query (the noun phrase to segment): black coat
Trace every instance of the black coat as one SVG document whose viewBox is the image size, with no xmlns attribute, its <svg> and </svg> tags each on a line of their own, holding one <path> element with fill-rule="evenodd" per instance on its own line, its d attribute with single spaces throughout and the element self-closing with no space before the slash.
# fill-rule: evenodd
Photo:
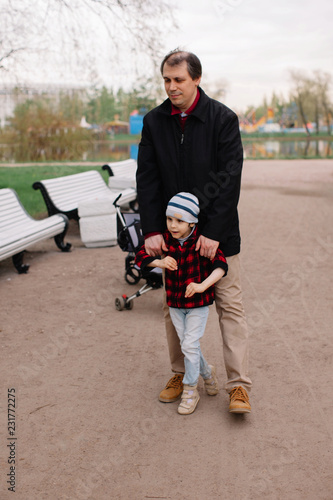
<svg viewBox="0 0 333 500">
<path fill-rule="evenodd" d="M 186 121 L 184 133 L 181 128 L 178 115 L 171 115 L 171 103 L 169 98 L 145 116 L 138 156 L 137 187 L 140 215 L 143 233 L 164 232 L 166 225 L 165 211 L 169 199 L 180 191 L 191 192 L 198 197 L 200 203 L 199 232 L 209 238 L 220 242 L 220 247 L 226 256 L 236 255 L 240 250 L 240 239 L 237 206 L 239 200 L 243 152 L 237 115 L 224 105 L 208 97 L 200 88 L 201 95 L 197 105 Z"/>
</svg>

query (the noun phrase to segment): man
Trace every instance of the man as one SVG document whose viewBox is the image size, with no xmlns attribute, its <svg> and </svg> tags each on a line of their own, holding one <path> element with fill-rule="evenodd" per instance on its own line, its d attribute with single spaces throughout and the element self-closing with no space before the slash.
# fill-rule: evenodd
<svg viewBox="0 0 333 500">
<path fill-rule="evenodd" d="M 229 270 L 227 276 L 215 283 L 215 300 L 223 342 L 223 352 L 227 376 L 226 389 L 230 396 L 229 412 L 244 413 L 251 411 L 248 394 L 252 384 L 248 374 L 248 331 L 241 296 L 239 252 L 240 248 L 240 239 L 237 207 L 239 199 L 243 153 L 237 117 L 235 113 L 222 104 L 208 97 L 199 86 L 202 72 L 200 60 L 192 53 L 177 50 L 168 54 L 161 63 L 161 70 L 168 99 L 145 116 L 138 156 L 137 185 L 139 207 L 146 251 L 150 256 L 157 256 L 168 250 L 162 235 L 165 228 L 165 210 L 169 199 L 182 190 L 198 196 L 200 202 L 199 237 L 196 249 L 203 256 L 213 259 L 219 245 L 227 260 Z M 184 356 L 181 350 L 179 340 L 170 318 L 166 304 L 164 312 L 171 367 L 174 374 L 158 397 L 161 402 L 174 402 L 182 395 L 182 380 L 184 372 Z"/>
</svg>

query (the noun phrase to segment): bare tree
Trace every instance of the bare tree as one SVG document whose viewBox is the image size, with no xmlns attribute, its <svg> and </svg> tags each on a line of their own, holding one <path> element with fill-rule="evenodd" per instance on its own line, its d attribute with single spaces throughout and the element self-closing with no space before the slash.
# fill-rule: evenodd
<svg viewBox="0 0 333 500">
<path fill-rule="evenodd" d="M 302 121 L 309 136 L 310 132 L 307 123 L 310 119 L 316 122 L 316 133 L 319 134 L 320 130 L 320 123 L 322 119 L 326 123 L 329 135 L 331 132 L 332 108 L 332 102 L 330 93 L 332 81 L 332 75 L 323 72 L 319 70 L 315 70 L 311 76 L 299 71 L 290 71 L 291 79 L 293 83 L 292 97 L 297 104 Z"/>
<path fill-rule="evenodd" d="M 1 0 L 0 11 L 0 70 L 23 75 L 22 68 L 33 72 L 37 67 L 39 71 L 45 66 L 51 79 L 55 71 L 68 69 L 74 74 L 98 76 L 102 65 L 108 64 L 110 72 L 114 71 L 114 65 L 121 66 L 131 54 L 134 66 L 139 67 L 147 57 L 152 61 L 160 60 L 164 33 L 177 27 L 167 0 Z"/>
<path fill-rule="evenodd" d="M 314 74 L 315 76 L 316 91 L 324 117 L 327 126 L 327 130 L 329 135 L 331 134 L 332 104 L 330 97 L 330 90 L 332 82 L 332 77 L 329 73 L 325 73 L 317 69 Z"/>
<path fill-rule="evenodd" d="M 295 100 L 297 104 L 301 118 L 303 124 L 306 130 L 307 135 L 311 135 L 311 133 L 308 126 L 308 122 L 315 109 L 314 92 L 314 86 L 313 81 L 306 76 L 303 72 L 295 70 L 290 70 L 290 76 L 292 81 L 293 87 L 291 94 L 291 99 Z"/>
</svg>

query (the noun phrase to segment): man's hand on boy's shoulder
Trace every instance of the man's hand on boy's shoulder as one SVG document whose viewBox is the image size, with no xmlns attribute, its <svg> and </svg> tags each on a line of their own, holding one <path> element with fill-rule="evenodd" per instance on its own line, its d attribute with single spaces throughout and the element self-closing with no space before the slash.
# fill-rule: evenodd
<svg viewBox="0 0 333 500">
<path fill-rule="evenodd" d="M 153 257 L 161 256 L 163 253 L 168 251 L 168 249 L 166 245 L 162 234 L 155 234 L 145 239 L 145 244 L 144 242 L 146 253 L 149 255 Z"/>
<path fill-rule="evenodd" d="M 217 250 L 219 246 L 219 242 L 206 237 L 202 235 L 200 235 L 197 241 L 195 250 L 198 251 L 200 250 L 200 255 L 204 257 L 209 258 L 211 261 L 215 257 Z"/>
</svg>

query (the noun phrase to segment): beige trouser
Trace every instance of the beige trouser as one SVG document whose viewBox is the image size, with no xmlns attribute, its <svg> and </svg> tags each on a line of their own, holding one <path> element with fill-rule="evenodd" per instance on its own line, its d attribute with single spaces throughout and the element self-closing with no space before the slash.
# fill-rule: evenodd
<svg viewBox="0 0 333 500">
<path fill-rule="evenodd" d="M 235 387 L 240 385 L 250 391 L 252 383 L 248 375 L 248 354 L 249 348 L 247 323 L 242 302 L 242 296 L 240 278 L 240 263 L 239 254 L 227 258 L 228 270 L 227 276 L 220 279 L 215 285 L 215 301 L 216 309 L 218 314 L 223 343 L 223 353 L 225 366 L 227 374 L 227 381 L 224 388 L 229 392 Z M 169 353 L 172 371 L 176 373 L 185 373 L 184 356 L 181 350 L 179 339 L 170 317 L 168 307 L 165 302 L 163 308 Z"/>
</svg>

